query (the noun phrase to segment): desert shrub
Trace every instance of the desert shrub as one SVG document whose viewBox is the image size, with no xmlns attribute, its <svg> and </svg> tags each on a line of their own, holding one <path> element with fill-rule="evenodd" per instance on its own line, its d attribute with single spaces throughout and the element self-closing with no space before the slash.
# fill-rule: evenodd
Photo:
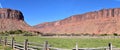
<svg viewBox="0 0 120 50">
<path fill-rule="evenodd" d="M 37 33 L 37 35 L 42 35 L 44 33 L 36 31 L 35 33 Z"/>
<path fill-rule="evenodd" d="M 108 36 L 108 34 L 104 33 L 106 34 L 101 34 L 101 36 Z"/>
<path fill-rule="evenodd" d="M 46 33 L 42 34 L 42 36 L 56 36 L 58 34 L 52 33 Z"/>
<path fill-rule="evenodd" d="M 15 34 L 15 31 L 8 31 L 10 32 L 6 32 L 9 34 Z"/>
<path fill-rule="evenodd" d="M 88 33 L 86 33 L 82 35 L 86 36 L 90 36 L 90 34 Z"/>
<path fill-rule="evenodd" d="M 71 33 L 72 36 L 81 36 L 83 34 L 79 33 L 80 34 Z"/>
<path fill-rule="evenodd" d="M 10 35 L 6 32 L 0 32 L 0 36 L 7 36 Z"/>
<path fill-rule="evenodd" d="M 28 36 L 32 36 L 33 34 L 29 32 L 20 30 L 16 30 L 12 31 L 13 30 L 10 31 L 0 32 L 0 35 L 3 36 L 15 35 L 19 35 Z"/>
<path fill-rule="evenodd" d="M 114 36 L 118 36 L 118 34 L 117 33 L 113 33 Z"/>
<path fill-rule="evenodd" d="M 23 36 L 32 36 L 32 34 L 30 33 L 24 33 Z"/>
<path fill-rule="evenodd" d="M 10 34 L 21 34 L 25 32 L 21 30 L 16 30 L 14 31 L 9 31 Z"/>
<path fill-rule="evenodd" d="M 20 34 L 25 32 L 21 30 L 17 30 L 13 32 L 15 33 L 13 34 Z"/>
<path fill-rule="evenodd" d="M 33 36 L 33 34 L 28 32 L 24 33 L 23 32 L 23 36 Z"/>
</svg>

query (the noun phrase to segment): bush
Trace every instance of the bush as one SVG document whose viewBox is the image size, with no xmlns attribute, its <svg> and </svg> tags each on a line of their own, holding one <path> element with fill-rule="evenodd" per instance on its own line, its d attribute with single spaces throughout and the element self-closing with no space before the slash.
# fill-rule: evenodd
<svg viewBox="0 0 120 50">
<path fill-rule="evenodd" d="M 33 34 L 31 33 L 24 33 L 23 36 L 33 36 Z"/>
<path fill-rule="evenodd" d="M 108 36 L 108 34 L 101 34 L 101 36 Z"/>
<path fill-rule="evenodd" d="M 56 36 L 56 34 L 52 33 L 44 33 L 46 34 L 42 34 L 42 36 Z"/>
<path fill-rule="evenodd" d="M 118 36 L 118 34 L 117 33 L 113 33 L 114 36 Z"/>
<path fill-rule="evenodd" d="M 5 32 L 0 32 L 0 36 L 8 36 L 9 34 Z"/>
<path fill-rule="evenodd" d="M 3 36 L 15 35 L 19 35 L 28 36 L 32 36 L 33 34 L 29 32 L 20 30 L 18 30 L 12 31 L 12 30 L 10 31 L 0 32 L 0 35 Z"/>
<path fill-rule="evenodd" d="M 90 34 L 88 33 L 86 33 L 82 35 L 86 36 L 90 36 Z"/>
</svg>

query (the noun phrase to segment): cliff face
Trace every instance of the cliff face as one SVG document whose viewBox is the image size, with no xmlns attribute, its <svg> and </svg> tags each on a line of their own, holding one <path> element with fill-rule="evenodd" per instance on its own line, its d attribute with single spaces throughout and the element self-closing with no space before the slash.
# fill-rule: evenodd
<svg viewBox="0 0 120 50">
<path fill-rule="evenodd" d="M 63 20 L 61 20 L 61 24 L 64 23 L 62 24 L 69 23 L 76 22 L 88 20 L 92 19 L 95 20 L 93 19 L 106 18 L 115 17 L 119 17 L 120 15 L 120 8 L 117 8 L 113 9 L 103 9 L 99 11 L 90 12 L 83 14 L 78 15 L 74 15 L 70 17 Z"/>
<path fill-rule="evenodd" d="M 75 34 L 86 33 L 93 34 L 93 33 L 97 34 L 101 34 L 108 33 L 108 34 L 115 33 L 120 33 L 120 8 L 116 8 L 112 9 L 103 9 L 98 11 L 90 12 L 84 14 L 80 14 L 71 16 L 70 17 L 59 21 L 53 22 L 48 22 L 44 23 L 34 26 L 34 27 L 38 28 L 41 32 L 50 33 L 58 33 L 62 34 L 66 33 L 70 34 L 71 33 L 77 33 Z"/>
<path fill-rule="evenodd" d="M 22 12 L 18 11 L 19 10 L 15 10 L 4 8 L 0 8 L 0 31 L 7 31 L 14 30 L 18 30 L 31 31 L 31 30 L 34 31 L 34 28 L 33 28 L 27 24 L 24 20 L 24 16 L 23 16 Z"/>
<path fill-rule="evenodd" d="M 1 8 L 0 11 L 0 19 L 11 19 L 15 20 L 13 19 L 17 20 L 15 19 L 19 20 L 23 20 L 24 22 L 24 18 L 23 15 L 20 11 L 16 10 L 6 9 L 8 8 L 4 9 L 6 8 Z"/>
</svg>

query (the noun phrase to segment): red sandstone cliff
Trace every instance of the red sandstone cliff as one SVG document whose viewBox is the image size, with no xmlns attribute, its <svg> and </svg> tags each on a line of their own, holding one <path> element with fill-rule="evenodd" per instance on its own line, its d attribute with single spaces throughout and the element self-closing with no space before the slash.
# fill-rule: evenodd
<svg viewBox="0 0 120 50">
<path fill-rule="evenodd" d="M 31 32 L 37 30 L 27 24 L 24 20 L 24 16 L 23 16 L 22 12 L 18 11 L 19 10 L 15 10 L 4 8 L 0 8 L 0 32 L 3 31 L 9 31 L 14 30 L 18 30 L 31 31 Z"/>
<path fill-rule="evenodd" d="M 84 14 L 80 14 L 71 16 L 68 18 L 58 21 L 52 22 L 48 22 L 44 23 L 34 26 L 34 27 L 38 28 L 41 32 L 50 33 L 58 33 L 62 34 L 67 33 L 69 34 L 74 33 L 78 34 L 82 33 L 86 33 L 93 34 L 93 33 L 97 34 L 101 34 L 108 33 L 108 34 L 115 33 L 120 33 L 120 8 L 115 8 L 111 9 L 103 9 L 98 11 L 90 12 Z"/>
</svg>

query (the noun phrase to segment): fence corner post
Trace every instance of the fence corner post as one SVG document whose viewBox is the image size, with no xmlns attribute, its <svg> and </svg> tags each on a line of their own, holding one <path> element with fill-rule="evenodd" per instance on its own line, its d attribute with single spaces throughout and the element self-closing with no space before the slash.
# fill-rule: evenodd
<svg viewBox="0 0 120 50">
<path fill-rule="evenodd" d="M 28 50 L 28 39 L 25 39 L 24 46 L 24 50 Z"/>
</svg>

